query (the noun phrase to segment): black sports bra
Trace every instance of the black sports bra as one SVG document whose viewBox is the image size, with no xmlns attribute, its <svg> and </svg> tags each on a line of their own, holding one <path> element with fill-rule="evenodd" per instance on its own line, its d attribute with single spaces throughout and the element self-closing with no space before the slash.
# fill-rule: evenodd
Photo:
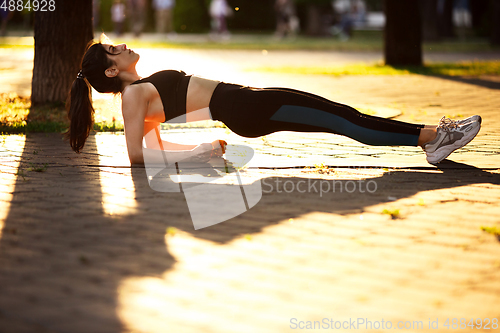
<svg viewBox="0 0 500 333">
<path fill-rule="evenodd" d="M 153 84 L 157 90 L 160 96 L 162 102 L 165 115 L 165 122 L 180 116 L 185 116 L 186 112 L 186 107 L 187 89 L 191 75 L 186 75 L 186 73 L 182 71 L 172 70 L 165 70 L 155 73 L 148 77 L 134 82 L 131 84 L 139 84 L 145 82 L 149 82 Z"/>
</svg>

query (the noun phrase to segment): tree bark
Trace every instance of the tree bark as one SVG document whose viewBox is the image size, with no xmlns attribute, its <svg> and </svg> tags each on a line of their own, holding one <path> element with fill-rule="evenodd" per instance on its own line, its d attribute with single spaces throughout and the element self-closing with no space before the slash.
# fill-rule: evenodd
<svg viewBox="0 0 500 333">
<path fill-rule="evenodd" d="M 313 36 L 317 36 L 322 34 L 322 19 L 321 14 L 322 14 L 320 5 L 316 4 L 309 4 L 307 7 L 307 24 L 306 33 L 309 35 Z"/>
<path fill-rule="evenodd" d="M 491 27 L 490 38 L 491 44 L 496 45 L 500 45 L 500 1 L 496 0 L 492 0 L 490 1 L 491 11 Z"/>
<path fill-rule="evenodd" d="M 421 9 L 422 17 L 422 25 L 423 41 L 436 41 L 440 40 L 439 28 L 438 23 L 438 10 L 437 6 L 438 0 L 420 0 Z"/>
<path fill-rule="evenodd" d="M 440 35 L 445 38 L 451 38 L 456 37 L 454 28 L 453 17 L 453 10 L 454 0 L 444 0 L 444 2 L 442 10 L 439 14 L 440 31 Z"/>
<path fill-rule="evenodd" d="M 32 106 L 39 106 L 45 104 L 64 103 L 66 99 L 72 83 L 80 69 L 81 62 L 87 43 L 93 38 L 92 21 L 92 0 L 55 0 L 55 6 L 51 8 L 47 7 L 45 11 L 37 11 L 35 15 L 34 35 L 35 41 L 35 51 L 31 98 Z M 53 11 L 49 10 L 55 7 Z"/>
<path fill-rule="evenodd" d="M 489 0 L 471 0 L 473 1 L 469 1 L 469 8 L 471 15 L 472 22 L 472 26 L 475 30 L 480 32 L 481 29 L 484 22 L 485 16 L 486 15 L 487 15 Z"/>
<path fill-rule="evenodd" d="M 384 32 L 384 40 L 385 44 L 384 48 L 385 62 L 388 65 L 409 65 L 422 66 L 422 37 L 421 18 L 418 0 L 385 0 L 385 6 L 386 24 Z"/>
</svg>

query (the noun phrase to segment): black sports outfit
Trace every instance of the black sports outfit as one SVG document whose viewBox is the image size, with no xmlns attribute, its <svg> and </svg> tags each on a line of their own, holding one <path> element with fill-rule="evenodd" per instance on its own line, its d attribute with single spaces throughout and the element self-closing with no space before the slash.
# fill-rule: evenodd
<svg viewBox="0 0 500 333">
<path fill-rule="evenodd" d="M 239 135 L 247 137 L 256 137 L 266 135 L 278 131 L 325 132 L 344 135 L 366 144 L 373 145 L 387 145 L 391 146 L 400 145 L 417 146 L 420 132 L 424 125 L 407 123 L 363 114 L 349 106 L 333 102 L 319 96 L 296 90 L 284 88 L 255 88 L 221 82 L 216 88 L 212 96 L 209 107 L 212 119 L 221 121 L 233 131 Z M 167 70 L 156 73 L 147 78 L 132 83 L 150 82 L 156 87 L 162 100 L 167 121 L 180 116 L 185 116 L 187 89 L 191 77 L 180 71 Z"/>
</svg>

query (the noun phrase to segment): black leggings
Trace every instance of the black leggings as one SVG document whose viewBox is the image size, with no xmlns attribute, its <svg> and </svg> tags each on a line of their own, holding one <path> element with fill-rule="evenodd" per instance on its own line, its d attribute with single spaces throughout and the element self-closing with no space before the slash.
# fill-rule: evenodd
<svg viewBox="0 0 500 333">
<path fill-rule="evenodd" d="M 257 137 L 280 131 L 315 132 L 325 132 L 344 135 L 363 143 L 371 145 L 382 145 L 393 146 L 400 145 L 417 146 L 419 134 L 424 125 L 406 123 L 363 114 L 349 106 L 333 102 L 319 96 L 296 90 L 284 88 L 252 88 L 234 84 L 220 83 L 216 88 L 210 102 L 210 112 L 213 120 L 220 120 L 230 129 L 237 134 L 246 137 Z"/>
</svg>

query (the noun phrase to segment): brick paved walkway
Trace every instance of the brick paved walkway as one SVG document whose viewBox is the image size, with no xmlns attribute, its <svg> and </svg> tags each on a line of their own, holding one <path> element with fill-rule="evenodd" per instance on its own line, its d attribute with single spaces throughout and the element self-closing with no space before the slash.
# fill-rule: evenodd
<svg viewBox="0 0 500 333">
<path fill-rule="evenodd" d="M 92 135 L 83 154 L 75 155 L 57 133 L 0 137 L 0 220 L 4 224 L 0 236 L 0 332 L 293 332 L 293 323 L 312 321 L 365 319 L 376 324 L 373 330 L 361 325 L 358 331 L 376 331 L 377 322 L 390 321 L 394 328 L 401 321 L 422 321 L 423 329 L 404 329 L 408 331 L 429 331 L 429 321 L 439 320 L 439 331 L 450 331 L 442 325 L 451 318 L 500 318 L 500 240 L 480 228 L 500 226 L 500 159 L 498 144 L 500 124 L 498 87 L 491 78 L 455 80 L 417 76 L 377 77 L 321 77 L 248 74 L 247 78 L 309 90 L 351 104 L 361 101 L 375 106 L 400 108 L 403 112 L 397 119 L 429 123 L 438 120 L 443 114 L 468 116 L 477 113 L 484 117 L 483 128 L 474 142 L 452 156 L 438 168 L 428 165 L 419 149 L 404 147 L 368 147 L 334 135 L 280 133 L 249 141 L 222 130 L 190 130 L 189 140 L 225 138 L 231 143 L 250 145 L 257 153 L 251 165 L 241 173 L 261 178 L 265 190 L 259 203 L 248 212 L 216 226 L 194 231 L 183 193 L 161 193 L 150 190 L 144 168 L 128 168 L 123 135 L 104 134 Z M 334 183 L 345 190 L 319 194 L 321 186 Z M 313 167 L 318 163 L 336 167 L 331 169 Z M 178 131 L 169 131 L 165 136 L 178 137 Z M 376 191 L 366 191 L 369 180 Z M 288 168 L 309 165 L 312 169 Z"/>
</svg>

